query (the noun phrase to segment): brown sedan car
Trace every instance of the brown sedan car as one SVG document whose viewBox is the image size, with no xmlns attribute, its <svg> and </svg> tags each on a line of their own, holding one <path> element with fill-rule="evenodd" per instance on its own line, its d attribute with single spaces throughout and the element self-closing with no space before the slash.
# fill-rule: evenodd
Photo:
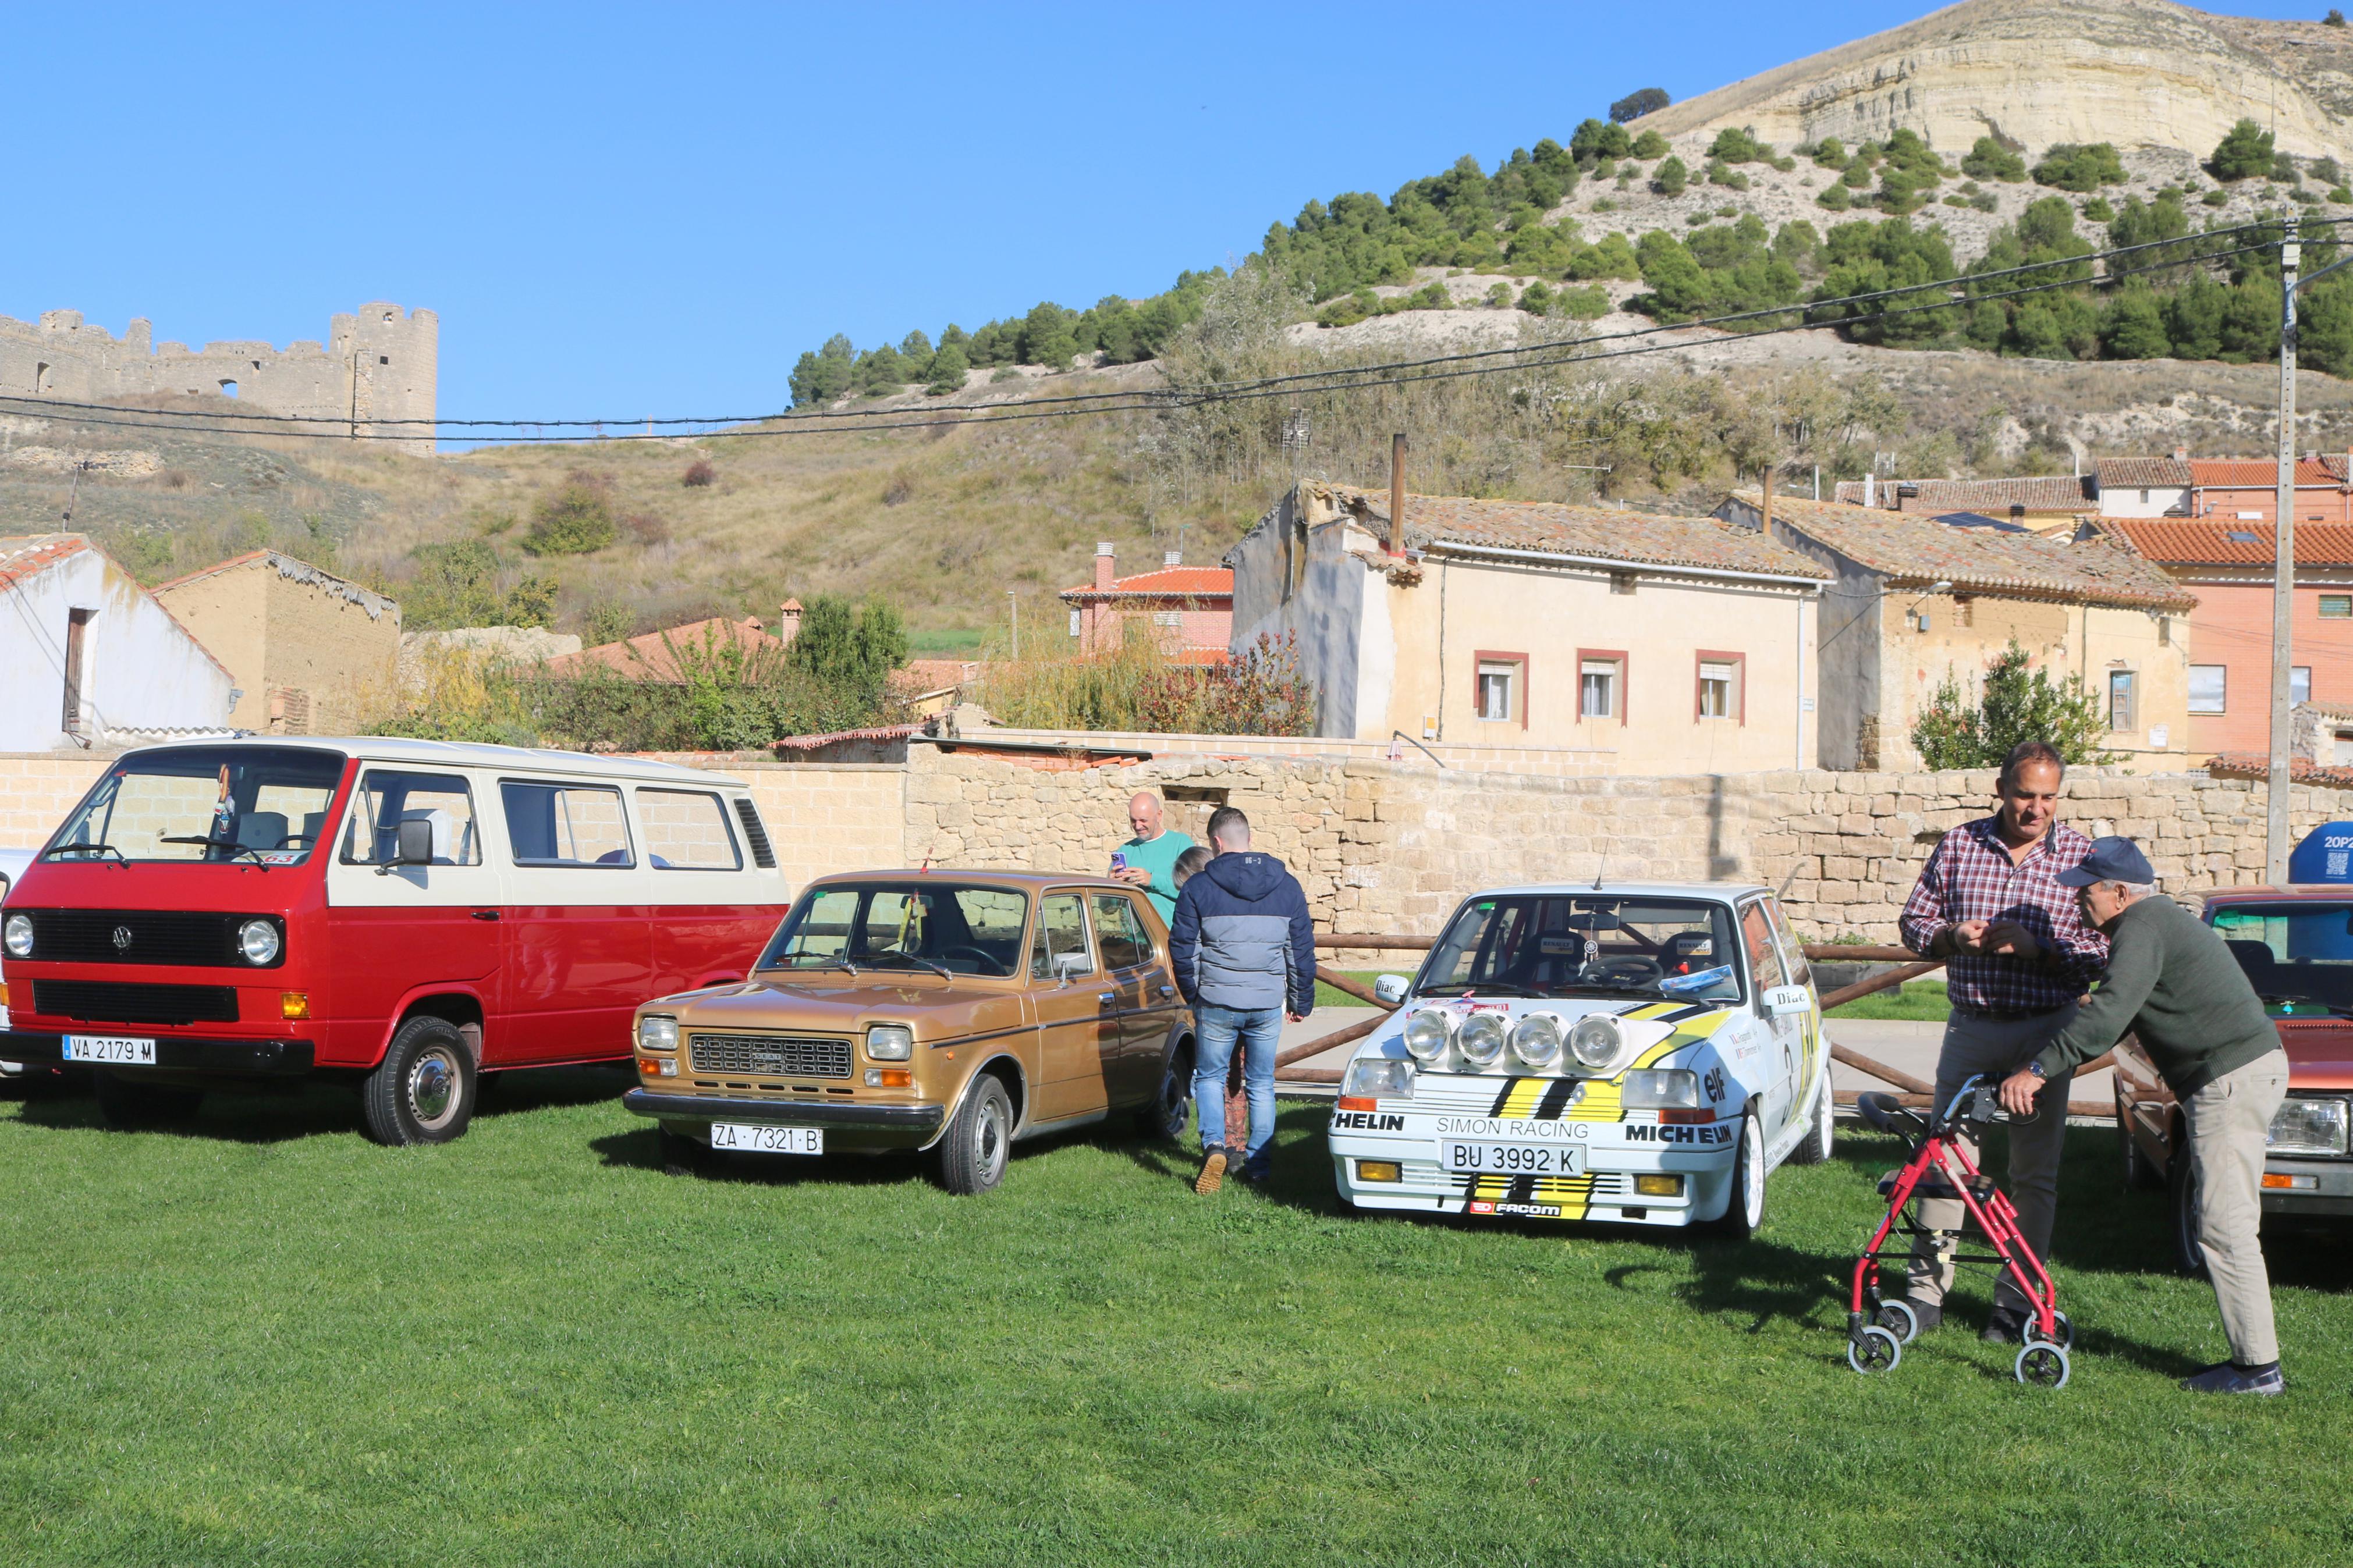
<svg viewBox="0 0 2353 1568">
<path fill-rule="evenodd" d="M 2353 1105 L 2353 886 L 2308 886 L 2235 888 L 2206 898 L 2203 917 L 2221 934 L 2274 1019 L 2290 1066 L 2287 1097 L 2273 1121 L 2261 1193 L 2266 1219 L 2341 1221 L 2353 1216 L 2353 1147 L 2348 1147 L 2348 1105 Z M 2197 1234 L 2195 1191 L 2179 1107 L 2133 1036 L 2116 1048 L 2115 1079 L 2124 1172 L 2129 1187 L 2169 1189 L 2178 1259 L 2192 1274 L 2204 1268 Z"/>
<path fill-rule="evenodd" d="M 1183 1131 L 1193 1053 L 1192 1026 L 1166 958 L 1166 928 L 1136 889 L 1095 878 L 925 869 L 825 878 L 804 889 L 746 980 L 645 1003 L 634 1020 L 640 1085 L 624 1098 L 628 1109 L 659 1122 L 666 1167 L 692 1167 L 709 1149 L 797 1156 L 907 1150 L 929 1151 L 948 1190 L 975 1194 L 999 1183 L 1013 1142 L 1124 1116 L 1145 1134 L 1171 1139 Z"/>
</svg>

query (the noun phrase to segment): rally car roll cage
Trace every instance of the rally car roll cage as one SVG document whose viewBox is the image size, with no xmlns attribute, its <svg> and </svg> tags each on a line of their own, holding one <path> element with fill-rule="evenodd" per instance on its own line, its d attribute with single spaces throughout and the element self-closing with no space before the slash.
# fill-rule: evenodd
<svg viewBox="0 0 2353 1568">
<path fill-rule="evenodd" d="M 1918 1218 L 1915 1200 L 1957 1200 L 1993 1251 L 1988 1255 L 1956 1255 L 1955 1266 L 1991 1266 L 1997 1276 L 2006 1274 L 2031 1307 L 2013 1372 L 2021 1384 L 2056 1390 L 2068 1383 L 2073 1329 L 2066 1315 L 2056 1309 L 2055 1284 L 2019 1228 L 2017 1211 L 2006 1194 L 1978 1169 L 1959 1137 L 1968 1129 L 2012 1120 L 1999 1109 L 1994 1084 L 1985 1074 L 1967 1079 L 1939 1112 L 1925 1121 L 1887 1094 L 1868 1091 L 1858 1096 L 1857 1110 L 1873 1127 L 1905 1139 L 1910 1155 L 1903 1166 L 1882 1178 L 1878 1190 L 1889 1199 L 1887 1213 L 1856 1261 L 1851 1280 L 1847 1358 L 1855 1371 L 1865 1375 L 1894 1370 L 1919 1328 L 1907 1302 L 1880 1294 L 1880 1266 L 1890 1235 L 1901 1225 L 1907 1257 L 1913 1241 L 1935 1234 Z"/>
</svg>

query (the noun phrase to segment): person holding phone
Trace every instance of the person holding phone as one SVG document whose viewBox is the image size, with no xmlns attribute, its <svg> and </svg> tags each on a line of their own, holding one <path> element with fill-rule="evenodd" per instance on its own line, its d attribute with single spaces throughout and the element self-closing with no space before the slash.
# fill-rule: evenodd
<svg viewBox="0 0 2353 1568">
<path fill-rule="evenodd" d="M 1187 834 L 1165 828 L 1163 804 L 1155 792 L 1142 791 L 1133 795 L 1127 805 L 1128 818 L 1134 836 L 1113 853 L 1109 875 L 1140 889 L 1166 923 L 1173 922 L 1178 892 L 1173 873 L 1177 858 L 1195 845 Z"/>
</svg>

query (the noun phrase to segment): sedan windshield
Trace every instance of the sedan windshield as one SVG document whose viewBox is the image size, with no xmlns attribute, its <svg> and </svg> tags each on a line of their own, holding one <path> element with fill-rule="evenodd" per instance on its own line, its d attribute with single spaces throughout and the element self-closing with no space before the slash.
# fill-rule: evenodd
<svg viewBox="0 0 2353 1568">
<path fill-rule="evenodd" d="M 1594 895 L 1513 895 L 1477 900 L 1462 909 L 1430 954 L 1417 982 L 1417 993 L 1545 996 L 1573 994 L 1637 995 L 1675 1000 L 1736 1002 L 1743 996 L 1729 910 L 1710 901 Z"/>
<path fill-rule="evenodd" d="M 806 893 L 786 918 L 759 963 L 762 969 L 911 970 L 999 977 L 1014 973 L 1026 923 L 1028 897 L 1013 889 L 929 881 L 922 883 L 828 885 Z"/>
<path fill-rule="evenodd" d="M 2212 924 L 2274 1016 L 2331 1013 L 2353 1015 L 2353 903 L 2297 902 L 2268 905 L 2232 904 L 2214 910 Z"/>
<path fill-rule="evenodd" d="M 334 752 L 298 748 L 199 746 L 136 752 L 116 763 L 84 798 L 45 853 L 48 859 L 300 864 L 318 846 L 346 760 Z"/>
</svg>

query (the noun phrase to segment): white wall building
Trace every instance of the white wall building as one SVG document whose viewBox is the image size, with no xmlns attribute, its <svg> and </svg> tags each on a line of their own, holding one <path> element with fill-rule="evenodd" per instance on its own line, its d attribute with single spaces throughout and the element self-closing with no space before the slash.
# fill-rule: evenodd
<svg viewBox="0 0 2353 1568">
<path fill-rule="evenodd" d="M 227 731 L 238 696 L 229 672 L 125 571 L 81 534 L 48 534 L 0 538 L 0 657 L 8 677 L 0 682 L 0 752 L 38 752 Z"/>
</svg>

